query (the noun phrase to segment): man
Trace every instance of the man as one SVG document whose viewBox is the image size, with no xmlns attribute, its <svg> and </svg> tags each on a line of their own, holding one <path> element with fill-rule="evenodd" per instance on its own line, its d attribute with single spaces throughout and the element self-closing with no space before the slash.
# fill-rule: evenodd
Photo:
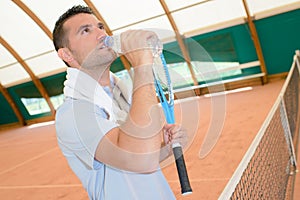
<svg viewBox="0 0 300 200">
<path fill-rule="evenodd" d="M 107 35 L 103 25 L 88 7 L 74 6 L 61 16 L 56 23 L 53 33 L 53 41 L 59 57 L 68 65 L 67 78 L 64 89 L 65 101 L 56 113 L 56 127 L 58 143 L 71 168 L 81 181 L 88 194 L 90 199 L 156 199 L 175 199 L 173 194 L 159 167 L 159 162 L 167 158 L 171 153 L 171 144 L 175 142 L 184 142 L 186 137 L 183 129 L 177 125 L 164 125 L 164 118 L 157 102 L 153 80 L 152 70 L 153 58 L 151 49 L 147 48 L 147 39 L 156 35 L 152 32 L 138 30 L 128 31 L 121 34 L 122 46 L 124 54 L 134 69 L 134 77 L 132 91 L 128 88 L 110 72 L 110 65 L 116 57 L 116 53 L 110 48 L 103 46 L 103 40 Z"/>
</svg>

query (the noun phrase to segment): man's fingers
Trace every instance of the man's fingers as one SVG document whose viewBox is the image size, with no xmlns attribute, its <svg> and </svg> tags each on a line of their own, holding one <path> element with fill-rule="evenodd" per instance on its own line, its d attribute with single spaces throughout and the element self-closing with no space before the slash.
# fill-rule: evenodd
<svg viewBox="0 0 300 200">
<path fill-rule="evenodd" d="M 183 127 L 179 125 L 175 124 L 166 124 L 164 127 L 164 128 L 166 131 L 172 133 L 170 134 L 174 134 L 179 131 L 184 131 Z"/>
<path fill-rule="evenodd" d="M 163 129 L 164 129 L 164 134 L 165 142 L 166 144 L 175 143 L 179 143 L 183 146 L 185 146 L 187 144 L 188 140 L 187 133 L 186 129 L 181 126 L 182 125 L 172 124 L 166 124 Z"/>
<path fill-rule="evenodd" d="M 188 140 L 186 128 L 185 130 L 182 126 L 178 125 L 175 125 L 169 128 L 169 134 L 171 142 L 172 143 L 179 143 L 183 146 L 185 146 L 187 144 Z"/>
</svg>

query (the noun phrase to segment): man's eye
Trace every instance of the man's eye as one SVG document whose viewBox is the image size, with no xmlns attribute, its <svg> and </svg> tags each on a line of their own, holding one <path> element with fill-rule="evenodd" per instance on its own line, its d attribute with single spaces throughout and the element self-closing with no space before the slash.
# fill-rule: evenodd
<svg viewBox="0 0 300 200">
<path fill-rule="evenodd" d="M 82 31 L 83 34 L 86 33 L 90 32 L 90 29 L 88 28 L 84 28 Z"/>
<path fill-rule="evenodd" d="M 99 27 L 99 29 L 104 30 L 105 28 L 103 24 L 100 24 Z"/>
</svg>

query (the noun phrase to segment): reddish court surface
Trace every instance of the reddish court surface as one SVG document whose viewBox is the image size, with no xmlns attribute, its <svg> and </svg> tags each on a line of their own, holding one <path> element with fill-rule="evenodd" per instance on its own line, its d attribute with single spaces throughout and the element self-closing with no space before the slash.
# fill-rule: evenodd
<svg viewBox="0 0 300 200">
<path fill-rule="evenodd" d="M 200 110 L 199 119 L 195 119 L 192 113 L 188 114 L 189 118 L 183 124 L 190 126 L 196 124 L 198 125 L 197 132 L 191 145 L 185 153 L 185 158 L 193 190 L 193 194 L 183 197 L 180 193 L 180 188 L 174 163 L 163 168 L 163 171 L 175 194 L 178 199 L 182 199 L 197 200 L 201 199 L 210 200 L 216 200 L 221 193 L 265 119 L 280 91 L 283 81 L 277 81 L 261 86 L 256 86 L 251 90 L 241 92 L 226 94 L 226 116 L 225 121 L 211 122 L 212 113 L 211 99 L 202 96 L 198 98 L 191 98 L 183 103 L 188 107 L 196 102 Z M 14 129 L 6 130 L 0 132 L 0 199 L 11 200 L 23 199 L 28 200 L 46 200 L 51 199 L 80 200 L 88 199 L 86 194 L 80 183 L 68 166 L 57 145 L 54 124 L 51 122 Z M 199 151 L 205 135 L 209 127 L 217 123 L 223 123 L 223 127 L 221 135 L 217 143 L 211 152 L 203 159 L 199 159 Z M 299 172 L 296 181 L 295 199 L 300 199 L 300 191 Z M 181 122 L 183 115 L 177 107 L 176 114 L 177 121 Z M 197 109 L 193 107 L 191 112 L 197 113 Z"/>
</svg>

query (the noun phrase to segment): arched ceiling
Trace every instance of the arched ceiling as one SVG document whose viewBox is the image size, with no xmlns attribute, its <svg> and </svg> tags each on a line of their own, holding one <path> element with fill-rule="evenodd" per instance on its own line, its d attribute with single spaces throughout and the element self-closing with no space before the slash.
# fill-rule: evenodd
<svg viewBox="0 0 300 200">
<path fill-rule="evenodd" d="M 245 22 L 246 14 L 242 0 L 191 0 L 187 1 L 179 0 L 83 0 L 70 0 L 66 1 L 60 0 L 39 1 L 31 0 L 0 0 L 0 20 L 1 24 L 0 31 L 0 85 L 6 88 L 10 86 L 16 85 L 30 80 L 34 81 L 40 78 L 55 74 L 64 71 L 66 67 L 62 61 L 58 59 L 52 43 L 52 37 L 51 33 L 54 27 L 55 22 L 61 14 L 74 5 L 88 5 L 94 8 L 98 17 L 105 21 L 108 27 L 108 31 L 112 34 L 135 28 L 150 28 L 162 30 L 168 30 L 167 33 L 159 36 L 165 41 L 171 41 L 176 39 L 176 33 L 187 37 L 199 34 L 208 31 L 226 26 L 240 24 Z M 250 12 L 256 19 L 298 8 L 300 8 L 300 0 L 247 0 Z"/>
</svg>

